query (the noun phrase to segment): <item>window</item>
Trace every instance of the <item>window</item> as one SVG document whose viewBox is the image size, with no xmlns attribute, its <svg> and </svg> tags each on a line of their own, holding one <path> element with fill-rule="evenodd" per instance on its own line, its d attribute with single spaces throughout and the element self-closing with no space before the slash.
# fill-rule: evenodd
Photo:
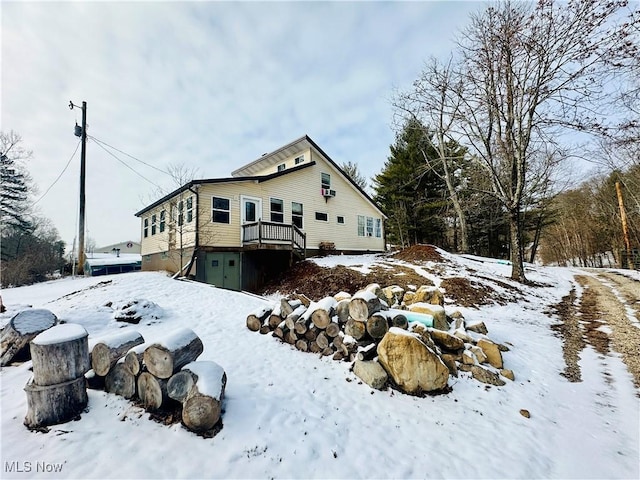
<svg viewBox="0 0 640 480">
<path fill-rule="evenodd" d="M 152 236 L 156 234 L 157 222 L 157 215 L 155 214 L 153 214 L 151 218 L 151 234 Z"/>
<path fill-rule="evenodd" d="M 297 165 L 304 162 L 304 155 L 303 155 L 296 157 L 294 160 L 294 164 Z"/>
<path fill-rule="evenodd" d="M 286 164 L 283 163 L 283 164 L 278 165 L 277 168 L 277 172 L 281 172 L 285 170 L 286 168 Z"/>
<path fill-rule="evenodd" d="M 284 214 L 283 199 L 270 198 L 270 218 L 272 222 L 284 223 Z"/>
<path fill-rule="evenodd" d="M 143 237 L 145 238 L 149 237 L 148 236 L 149 219 L 145 218 L 143 222 L 144 227 L 143 230 Z"/>
<path fill-rule="evenodd" d="M 325 173 L 321 173 L 321 188 L 324 189 L 330 189 L 331 185 L 330 174 Z"/>
<path fill-rule="evenodd" d="M 160 216 L 159 231 L 161 233 L 165 231 L 166 221 L 166 212 L 165 210 L 161 210 L 160 212 Z"/>
<path fill-rule="evenodd" d="M 357 226 L 358 232 L 358 236 L 360 236 L 364 237 L 365 235 L 365 217 L 360 215 L 358 215 L 358 222 Z"/>
<path fill-rule="evenodd" d="M 217 223 L 223 223 L 230 224 L 230 203 L 229 199 L 225 198 L 217 197 L 212 197 L 212 222 Z"/>
<path fill-rule="evenodd" d="M 292 224 L 301 229 L 303 229 L 303 203 L 292 202 Z"/>
<path fill-rule="evenodd" d="M 177 216 L 177 220 L 178 226 L 182 226 L 184 222 L 184 203 L 181 199 L 178 203 L 177 208 L 178 215 Z"/>
<path fill-rule="evenodd" d="M 187 223 L 191 222 L 193 219 L 193 197 L 189 196 L 186 201 L 187 217 Z"/>
<path fill-rule="evenodd" d="M 340 224 L 345 224 L 345 220 L 344 216 L 337 216 L 337 223 Z"/>
<path fill-rule="evenodd" d="M 382 221 L 380 218 L 376 218 L 375 221 L 375 237 L 377 238 L 381 238 L 382 236 Z"/>
<path fill-rule="evenodd" d="M 367 235 L 368 237 L 372 237 L 373 235 L 373 218 L 371 217 L 367 217 L 366 222 Z"/>
<path fill-rule="evenodd" d="M 328 214 L 326 213 L 319 212 L 315 212 L 315 219 L 321 221 L 328 221 Z"/>
</svg>

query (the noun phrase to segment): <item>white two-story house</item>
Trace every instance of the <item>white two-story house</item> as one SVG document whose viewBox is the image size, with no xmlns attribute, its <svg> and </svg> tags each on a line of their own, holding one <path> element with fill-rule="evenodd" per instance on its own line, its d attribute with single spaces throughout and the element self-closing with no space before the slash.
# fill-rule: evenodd
<svg viewBox="0 0 640 480">
<path fill-rule="evenodd" d="M 355 184 L 325 152 L 306 135 L 237 169 L 227 178 L 193 180 L 136 213 L 141 220 L 142 270 L 166 270 L 190 275 L 201 281 L 236 290 L 257 290 L 264 283 L 290 266 L 295 260 L 328 252 L 337 253 L 381 252 L 385 250 L 384 214 L 364 190 Z"/>
</svg>

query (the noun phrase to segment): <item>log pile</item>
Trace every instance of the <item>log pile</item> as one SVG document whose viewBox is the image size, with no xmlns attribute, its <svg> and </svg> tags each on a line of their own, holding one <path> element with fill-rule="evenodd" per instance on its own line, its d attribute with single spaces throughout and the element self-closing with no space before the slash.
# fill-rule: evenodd
<svg viewBox="0 0 640 480">
<path fill-rule="evenodd" d="M 203 342 L 190 328 L 178 328 L 152 343 L 146 342 L 138 331 L 129 330 L 91 340 L 91 360 L 92 370 L 86 375 L 90 387 L 101 389 L 137 402 L 150 412 L 171 408 L 179 403 L 183 424 L 193 432 L 204 432 L 212 430 L 220 419 L 222 402 L 226 383 L 226 375 L 223 368 L 213 362 L 196 360 L 203 351 Z M 178 388 L 180 395 L 175 393 Z"/>
<path fill-rule="evenodd" d="M 416 337 L 435 357 L 437 363 L 448 369 L 450 375 L 457 377 L 459 371 L 469 372 L 478 381 L 498 386 L 505 384 L 503 378 L 513 380 L 513 372 L 503 368 L 501 352 L 508 351 L 508 347 L 493 342 L 488 338 L 486 326 L 482 322 L 468 323 L 459 311 L 446 314 L 444 307 L 444 295 L 437 287 L 423 286 L 414 291 L 405 292 L 400 286 L 381 287 L 377 284 L 371 284 L 351 296 L 344 292 L 315 301 L 301 301 L 301 295 L 284 298 L 275 304 L 262 307 L 247 316 L 247 327 L 252 331 L 269 334 L 301 351 L 314 353 L 349 362 L 378 362 L 379 346 L 383 339 L 387 338 L 384 350 L 387 351 L 393 336 L 388 335 L 390 331 L 397 333 L 403 330 Z M 408 393 L 414 393 L 404 389 L 399 379 L 395 378 L 396 367 L 391 368 L 385 358 L 387 372 L 393 384 Z M 366 383 L 375 384 L 377 389 L 388 383 L 377 378 L 370 381 L 368 372 Z M 361 368 L 359 364 L 357 371 L 377 372 L 382 369 Z M 443 390 L 440 382 L 433 390 Z M 430 390 L 420 385 L 421 392 Z"/>
</svg>

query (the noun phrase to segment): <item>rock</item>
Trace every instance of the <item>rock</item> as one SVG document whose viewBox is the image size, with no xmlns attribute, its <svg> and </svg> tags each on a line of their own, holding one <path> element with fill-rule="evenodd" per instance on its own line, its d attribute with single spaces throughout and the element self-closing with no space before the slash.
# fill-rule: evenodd
<svg viewBox="0 0 640 480">
<path fill-rule="evenodd" d="M 383 288 L 384 293 L 389 302 L 389 305 L 401 305 L 405 291 L 403 288 L 397 285 L 394 285 Z"/>
<path fill-rule="evenodd" d="M 510 351 L 509 347 L 508 347 L 505 345 L 501 344 L 497 344 L 498 348 L 501 352 L 506 352 Z"/>
<path fill-rule="evenodd" d="M 469 350 L 464 350 L 462 353 L 462 363 L 466 365 L 474 365 L 478 363 L 475 355 Z"/>
<path fill-rule="evenodd" d="M 388 376 L 384 368 L 376 361 L 364 361 L 356 360 L 354 365 L 353 372 L 357 376 L 368 385 L 375 389 L 382 390 L 385 386 L 388 379 Z"/>
<path fill-rule="evenodd" d="M 460 319 L 464 320 L 464 316 L 458 309 L 450 314 L 450 317 L 453 319 Z"/>
<path fill-rule="evenodd" d="M 423 285 L 415 292 L 415 296 L 412 303 L 427 303 L 427 304 L 443 306 L 444 304 L 444 296 L 438 288 L 434 286 L 427 286 Z"/>
<path fill-rule="evenodd" d="M 433 327 L 440 330 L 449 330 L 449 325 L 447 321 L 444 307 L 437 305 L 428 304 L 423 302 L 416 302 L 418 303 L 413 303 L 409 306 L 409 310 L 414 312 L 427 314 L 433 316 Z"/>
<path fill-rule="evenodd" d="M 503 369 L 503 362 L 501 353 L 497 345 L 489 340 L 481 339 L 477 342 L 477 346 L 481 348 L 487 358 L 488 363 L 495 368 L 499 369 Z"/>
<path fill-rule="evenodd" d="M 462 318 L 450 317 L 451 323 L 451 328 L 454 330 L 460 329 L 465 330 L 466 328 L 466 324 L 464 318 Z"/>
<path fill-rule="evenodd" d="M 512 381 L 515 381 L 515 376 L 513 371 L 509 369 L 501 369 L 500 371 L 500 375 Z"/>
<path fill-rule="evenodd" d="M 530 413 L 529 411 L 525 409 L 521 409 L 519 412 L 522 416 L 526 418 L 530 418 Z"/>
<path fill-rule="evenodd" d="M 468 343 L 475 343 L 473 338 L 467 334 L 465 330 L 461 328 L 457 328 L 459 329 L 454 330 L 453 335 L 458 338 L 460 338 L 463 342 Z"/>
<path fill-rule="evenodd" d="M 406 291 L 403 297 L 403 302 L 405 305 L 409 305 L 412 304 L 415 297 L 415 292 L 410 291 Z"/>
<path fill-rule="evenodd" d="M 469 349 L 475 356 L 479 364 L 480 363 L 484 363 L 488 360 L 486 356 L 481 348 L 475 345 L 472 345 Z"/>
<path fill-rule="evenodd" d="M 442 348 L 453 351 L 464 349 L 464 341 L 450 334 L 445 331 L 434 329 L 428 329 L 428 332 L 434 342 Z"/>
<path fill-rule="evenodd" d="M 450 375 L 455 376 L 453 377 L 458 377 L 458 368 L 456 362 L 458 355 L 449 353 L 445 353 L 440 355 L 440 357 L 443 362 L 449 370 Z"/>
<path fill-rule="evenodd" d="M 378 357 L 380 363 L 398 386 L 404 392 L 412 394 L 419 394 L 423 392 L 435 391 L 444 389 L 447 385 L 449 374 L 449 370 L 440 358 L 415 335 L 399 328 L 392 327 L 377 347 Z"/>
<path fill-rule="evenodd" d="M 500 379 L 499 375 L 484 368 L 478 365 L 471 366 L 471 371 L 473 378 L 483 383 L 492 385 L 497 386 L 502 386 L 507 383 Z"/>
<path fill-rule="evenodd" d="M 412 332 L 418 334 L 425 345 L 435 351 L 437 350 L 436 344 L 434 342 L 428 330 L 428 328 L 421 324 L 415 323 L 412 326 Z"/>
<path fill-rule="evenodd" d="M 466 330 L 485 335 L 489 334 L 488 333 L 485 323 L 481 321 L 470 324 L 468 322 L 466 325 Z"/>
</svg>

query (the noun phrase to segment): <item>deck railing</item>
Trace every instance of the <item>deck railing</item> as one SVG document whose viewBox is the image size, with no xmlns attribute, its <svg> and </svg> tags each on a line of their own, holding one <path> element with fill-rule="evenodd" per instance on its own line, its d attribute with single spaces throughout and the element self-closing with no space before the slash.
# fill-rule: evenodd
<svg viewBox="0 0 640 480">
<path fill-rule="evenodd" d="M 279 223 L 260 221 L 249 223 L 242 226 L 243 244 L 252 244 L 257 243 L 258 245 L 267 244 L 290 244 L 292 249 L 299 252 L 304 256 L 306 249 L 306 234 L 296 226 L 292 224 L 288 225 Z"/>
</svg>

